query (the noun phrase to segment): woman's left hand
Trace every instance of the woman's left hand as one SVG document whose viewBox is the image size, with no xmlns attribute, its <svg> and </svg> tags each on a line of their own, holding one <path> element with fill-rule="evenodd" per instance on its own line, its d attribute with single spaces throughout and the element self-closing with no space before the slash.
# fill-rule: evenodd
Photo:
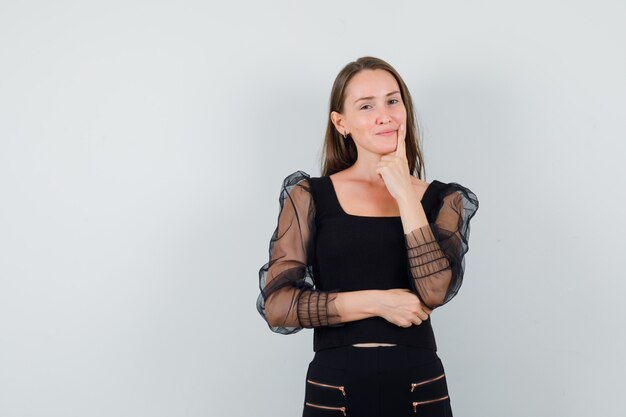
<svg viewBox="0 0 626 417">
<path fill-rule="evenodd" d="M 415 191 L 412 180 L 412 176 L 409 171 L 408 160 L 406 154 L 406 147 L 405 143 L 406 131 L 405 127 L 402 123 L 398 130 L 398 134 L 397 147 L 395 151 L 388 154 L 382 155 L 377 167 L 376 171 L 383 180 L 390 194 L 397 200 L 404 198 L 410 193 Z"/>
</svg>

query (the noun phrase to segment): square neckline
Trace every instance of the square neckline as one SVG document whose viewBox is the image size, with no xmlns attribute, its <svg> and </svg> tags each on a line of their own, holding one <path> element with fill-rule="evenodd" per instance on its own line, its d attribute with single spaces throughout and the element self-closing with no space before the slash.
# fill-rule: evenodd
<svg viewBox="0 0 626 417">
<path fill-rule="evenodd" d="M 401 216 L 367 216 L 351 214 L 346 212 L 341 205 L 338 199 L 337 193 L 333 182 L 329 175 L 327 175 L 322 178 L 326 178 L 330 186 L 335 204 L 339 211 L 345 216 L 354 218 L 371 219 L 401 219 Z M 434 180 L 429 183 L 420 201 L 423 201 L 425 196 L 431 188 L 431 186 L 435 180 Z"/>
</svg>

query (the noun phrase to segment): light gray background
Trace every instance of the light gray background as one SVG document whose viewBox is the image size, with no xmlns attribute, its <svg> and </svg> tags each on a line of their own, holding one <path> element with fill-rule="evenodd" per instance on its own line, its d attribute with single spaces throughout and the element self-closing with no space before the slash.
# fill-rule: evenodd
<svg viewBox="0 0 626 417">
<path fill-rule="evenodd" d="M 528 1 L 366 2 L 361 0 L 336 2 L 76 1 L 0 1 L 0 416 L 37 416 L 300 416 L 307 363 L 313 358 L 311 329 L 289 336 L 273 334 L 255 310 L 259 268 L 268 260 L 268 242 L 277 222 L 279 188 L 284 177 L 298 169 L 317 176 L 331 82 L 343 65 L 363 55 L 379 56 L 398 68 L 411 90 L 423 128 L 428 180 L 455 181 L 471 188 L 480 198 L 480 209 L 473 221 L 465 282 L 457 298 L 431 316 L 445 367 L 455 416 L 622 416 L 626 341 L 624 333 L 624 182 L 626 79 L 626 7 L 622 1 Z"/>
</svg>

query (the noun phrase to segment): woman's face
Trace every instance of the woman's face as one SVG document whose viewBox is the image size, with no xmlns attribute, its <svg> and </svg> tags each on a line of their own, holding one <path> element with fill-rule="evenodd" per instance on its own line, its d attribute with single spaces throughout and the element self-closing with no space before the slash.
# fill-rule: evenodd
<svg viewBox="0 0 626 417">
<path fill-rule="evenodd" d="M 353 139 L 359 151 L 364 150 L 378 154 L 384 154 L 392 152 L 396 149 L 398 136 L 397 131 L 400 125 L 406 123 L 406 109 L 402 100 L 399 86 L 395 78 L 387 70 L 377 69 L 373 70 L 363 70 L 352 77 L 347 86 L 343 114 L 333 112 L 332 116 L 333 122 L 340 133 L 348 132 Z"/>
</svg>

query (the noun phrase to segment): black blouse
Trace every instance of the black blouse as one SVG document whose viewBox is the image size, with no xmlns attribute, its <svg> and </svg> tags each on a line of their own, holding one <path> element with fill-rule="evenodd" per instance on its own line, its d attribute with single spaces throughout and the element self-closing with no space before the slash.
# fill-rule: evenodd
<svg viewBox="0 0 626 417">
<path fill-rule="evenodd" d="M 477 197 L 471 190 L 457 183 L 444 183 L 434 179 L 428 186 L 421 201 L 429 223 L 404 235 L 400 216 L 378 217 L 352 215 L 343 211 L 329 176 L 311 177 L 305 172 L 297 171 L 284 178 L 279 198 L 280 207 L 277 226 L 270 240 L 268 262 L 259 269 L 259 294 L 256 305 L 259 312 L 274 332 L 290 335 L 304 328 L 314 328 L 314 350 L 365 342 L 393 343 L 437 349 L 429 317 L 418 326 L 400 327 L 380 317 L 374 317 L 348 322 L 342 322 L 334 303 L 338 292 L 374 289 L 408 288 L 414 292 L 424 304 L 433 309 L 445 304 L 458 293 L 464 274 L 464 255 L 468 251 L 469 223 L 479 207 Z"/>
</svg>

